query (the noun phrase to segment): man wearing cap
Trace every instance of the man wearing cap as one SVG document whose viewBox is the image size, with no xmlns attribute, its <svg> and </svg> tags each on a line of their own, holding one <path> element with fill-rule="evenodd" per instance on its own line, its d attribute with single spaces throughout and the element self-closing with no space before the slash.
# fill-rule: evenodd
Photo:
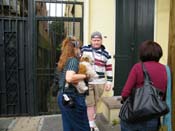
<svg viewBox="0 0 175 131">
<path fill-rule="evenodd" d="M 99 131 L 95 123 L 96 105 L 98 101 L 102 95 L 104 90 L 109 91 L 112 89 L 112 82 L 113 78 L 112 74 L 112 67 L 111 56 L 107 50 L 106 50 L 104 45 L 102 43 L 102 35 L 100 32 L 96 31 L 91 34 L 91 44 L 86 46 L 83 46 L 81 50 L 82 54 L 85 54 L 90 56 L 93 60 L 93 67 L 99 76 L 99 77 L 88 82 L 89 88 L 89 94 L 90 95 L 86 96 L 86 100 L 88 116 L 90 126 L 92 130 L 93 131 Z"/>
</svg>

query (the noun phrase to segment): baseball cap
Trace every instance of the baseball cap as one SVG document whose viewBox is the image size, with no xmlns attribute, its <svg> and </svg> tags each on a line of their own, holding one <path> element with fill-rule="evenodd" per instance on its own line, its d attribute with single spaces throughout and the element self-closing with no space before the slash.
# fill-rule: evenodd
<svg viewBox="0 0 175 131">
<path fill-rule="evenodd" d="M 91 34 L 91 39 L 94 38 L 101 38 L 102 40 L 102 34 L 100 32 L 96 31 Z"/>
</svg>

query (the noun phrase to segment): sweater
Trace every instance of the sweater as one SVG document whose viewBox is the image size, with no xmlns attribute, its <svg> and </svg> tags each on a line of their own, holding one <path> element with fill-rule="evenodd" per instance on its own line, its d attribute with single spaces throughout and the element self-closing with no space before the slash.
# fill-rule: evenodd
<svg viewBox="0 0 175 131">
<path fill-rule="evenodd" d="M 111 56 L 108 51 L 107 51 L 103 45 L 102 46 L 101 48 L 97 49 L 92 48 L 91 45 L 87 45 L 89 46 L 83 46 L 81 50 L 82 54 L 84 54 L 88 55 L 92 58 L 93 62 L 93 68 L 99 76 L 99 78 L 95 79 L 94 79 L 90 82 L 88 83 L 91 84 L 103 84 L 107 82 L 108 84 L 112 84 L 113 77 L 112 76 L 113 72 L 112 74 L 112 67 Z"/>
<path fill-rule="evenodd" d="M 149 62 L 144 62 L 144 65 L 147 71 L 154 86 L 159 89 L 164 93 L 166 92 L 167 84 L 167 76 L 166 69 L 164 65 L 154 61 L 147 61 Z M 131 93 L 132 89 L 136 87 L 138 88 L 142 86 L 144 82 L 144 77 L 142 69 L 142 66 L 140 62 L 138 63 L 136 63 L 132 68 L 130 72 L 127 80 L 125 84 L 121 94 L 123 98 L 124 98 L 128 97 Z"/>
</svg>

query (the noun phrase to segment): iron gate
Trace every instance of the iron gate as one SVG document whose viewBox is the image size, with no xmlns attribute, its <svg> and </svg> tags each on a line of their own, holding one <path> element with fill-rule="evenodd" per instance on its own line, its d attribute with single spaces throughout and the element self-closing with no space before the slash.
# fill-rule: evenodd
<svg viewBox="0 0 175 131">
<path fill-rule="evenodd" d="M 53 97 L 51 93 L 51 88 L 53 84 L 54 74 L 57 62 L 59 58 L 60 50 L 60 44 L 64 37 L 68 35 L 73 35 L 77 37 L 82 40 L 83 38 L 82 34 L 83 30 L 83 2 L 56 0 L 35 0 L 31 1 L 23 0 L 4 0 L 0 2 L 0 103 L 0 116 L 9 115 L 23 115 L 46 114 L 57 113 L 59 112 L 56 101 L 56 97 Z"/>
<path fill-rule="evenodd" d="M 36 9 L 35 16 L 35 29 L 36 35 L 35 40 L 36 44 L 36 60 L 35 58 L 36 66 L 36 71 L 35 69 L 36 77 L 36 90 L 38 98 L 36 102 L 37 102 L 38 108 L 37 106 L 38 111 L 40 114 L 51 113 L 57 113 L 59 112 L 56 100 L 56 99 L 57 98 L 52 96 L 52 89 L 54 77 L 54 73 L 59 57 L 60 49 L 60 45 L 62 41 L 66 36 L 71 35 L 75 36 L 80 39 L 82 40 L 83 24 L 83 18 L 82 20 L 83 14 L 83 3 L 81 2 L 69 1 L 56 1 L 46 0 L 42 1 L 40 0 L 36 0 L 35 3 L 35 11 Z"/>
<path fill-rule="evenodd" d="M 25 12 L 27 9 L 27 3 L 24 1 L 20 1 L 17 3 L 18 1 L 1 0 L 0 5 L 0 115 L 16 115 L 29 113 L 28 107 L 29 105 L 29 98 L 28 94 L 29 90 L 26 85 L 26 63 L 27 58 L 25 58 L 27 54 L 26 53 L 28 43 L 27 40 L 27 29 L 25 28 L 27 24 L 27 15 L 29 15 Z M 19 4 L 19 8 L 17 8 L 18 3 Z"/>
</svg>

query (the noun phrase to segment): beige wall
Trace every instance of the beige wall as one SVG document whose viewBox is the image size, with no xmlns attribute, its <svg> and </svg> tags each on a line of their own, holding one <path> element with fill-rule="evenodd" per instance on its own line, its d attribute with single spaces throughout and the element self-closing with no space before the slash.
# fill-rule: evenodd
<svg viewBox="0 0 175 131">
<path fill-rule="evenodd" d="M 115 17 L 115 0 L 84 0 L 84 44 L 88 44 L 90 39 L 90 36 L 91 32 L 95 31 L 99 31 L 108 38 L 103 38 L 104 44 L 111 53 L 112 57 L 115 53 L 115 24 L 116 26 Z M 166 64 L 167 62 L 168 46 L 168 42 L 169 22 L 169 16 L 170 4 L 170 0 L 155 0 L 155 12 L 154 39 L 156 41 L 160 44 L 163 50 L 163 56 L 160 61 L 161 63 Z M 115 59 L 113 59 L 113 70 L 115 66 Z"/>
<path fill-rule="evenodd" d="M 85 7 L 84 14 L 84 43 L 87 44 L 89 43 L 90 39 L 90 34 L 95 31 L 99 31 L 103 34 L 102 35 L 106 37 L 107 38 L 103 38 L 103 43 L 106 47 L 109 52 L 110 52 L 112 56 L 112 58 L 115 53 L 115 0 L 84 0 L 84 9 Z M 113 67 L 114 65 L 114 58 L 113 60 Z"/>
<path fill-rule="evenodd" d="M 90 33 L 97 30 L 98 31 L 100 31 L 103 35 L 107 37 L 103 39 L 103 42 L 104 44 L 111 53 L 113 56 L 114 54 L 115 50 L 115 0 L 107 0 L 109 1 L 103 0 L 90 0 Z"/>
<path fill-rule="evenodd" d="M 100 31 L 103 35 L 108 37 L 104 39 L 104 44 L 111 53 L 112 57 L 115 53 L 115 24 L 116 26 L 115 17 L 115 12 L 116 14 L 115 7 L 115 0 L 84 0 L 84 44 L 88 44 L 90 39 L 90 36 L 91 32 L 96 31 Z M 167 56 L 168 42 L 169 22 L 169 18 L 170 0 L 155 0 L 155 26 L 154 39 L 162 46 L 163 52 L 163 56 L 160 62 L 164 64 L 168 63 L 167 62 Z M 103 107 L 102 106 L 101 102 L 99 102 L 97 107 L 97 112 L 101 112 Z M 113 94 L 105 92 L 102 96 L 110 96 Z M 115 59 L 113 59 L 113 70 L 115 66 Z"/>
<path fill-rule="evenodd" d="M 160 44 L 163 50 L 163 56 L 160 61 L 161 63 L 166 64 L 167 64 L 168 47 L 168 43 L 169 27 L 169 18 L 170 4 L 170 0 L 154 0 L 156 1 L 155 8 L 155 36 L 154 35 L 155 41 L 156 41 Z"/>
<path fill-rule="evenodd" d="M 89 44 L 90 40 L 90 34 L 95 31 L 99 31 L 103 34 L 102 35 L 106 37 L 107 38 L 103 38 L 103 43 L 106 47 L 109 52 L 110 52 L 112 57 L 115 53 L 115 0 L 84 0 L 84 44 Z M 103 108 L 101 101 L 99 101 L 97 105 L 97 113 L 102 112 L 102 108 Z M 113 95 L 113 91 L 109 92 L 105 92 L 104 91 L 103 96 L 111 96 Z M 112 58 L 113 66 L 113 71 L 115 66 L 115 59 Z"/>
</svg>

